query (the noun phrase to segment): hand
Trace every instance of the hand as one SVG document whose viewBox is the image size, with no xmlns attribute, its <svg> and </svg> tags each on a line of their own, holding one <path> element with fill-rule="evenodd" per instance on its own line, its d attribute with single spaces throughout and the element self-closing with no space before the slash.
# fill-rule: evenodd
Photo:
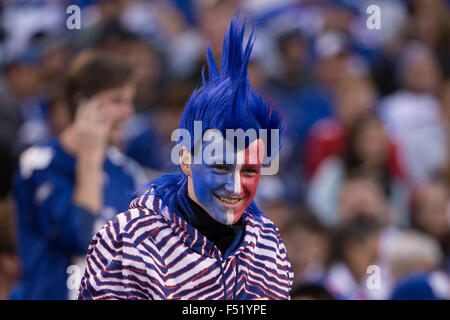
<svg viewBox="0 0 450 320">
<path fill-rule="evenodd" d="M 75 118 L 74 125 L 76 133 L 77 153 L 77 158 L 88 159 L 99 164 L 103 163 L 106 150 L 108 143 L 109 135 L 111 127 L 111 121 L 108 120 L 101 108 L 102 100 L 100 96 L 94 96 L 94 97 L 83 103 L 79 106 Z"/>
<path fill-rule="evenodd" d="M 73 197 L 74 203 L 83 207 L 89 210 L 94 214 L 99 214 L 101 210 L 103 202 L 103 164 L 110 134 L 111 122 L 102 111 L 102 96 L 97 95 L 80 105 L 75 116 L 74 126 L 75 130 L 77 164 L 76 169 L 76 180 Z"/>
</svg>

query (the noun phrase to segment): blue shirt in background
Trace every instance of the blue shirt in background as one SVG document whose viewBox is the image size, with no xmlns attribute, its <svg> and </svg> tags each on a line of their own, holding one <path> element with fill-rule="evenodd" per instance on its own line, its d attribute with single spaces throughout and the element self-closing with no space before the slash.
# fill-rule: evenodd
<svg viewBox="0 0 450 320">
<path fill-rule="evenodd" d="M 83 261 L 90 241 L 99 228 L 118 213 L 127 209 L 131 201 L 135 196 L 134 192 L 147 182 L 146 174 L 136 163 L 125 156 L 115 146 L 108 149 L 104 164 L 104 205 L 101 213 L 97 216 L 88 210 L 73 203 L 72 197 L 75 181 L 75 173 L 76 159 L 64 151 L 56 138 L 47 143 L 27 149 L 22 155 L 14 179 L 14 195 L 19 255 L 21 261 L 22 273 L 21 281 L 12 291 L 12 299 L 68 299 L 67 272 L 68 266 L 74 264 L 75 258 L 79 256 L 79 261 Z"/>
</svg>

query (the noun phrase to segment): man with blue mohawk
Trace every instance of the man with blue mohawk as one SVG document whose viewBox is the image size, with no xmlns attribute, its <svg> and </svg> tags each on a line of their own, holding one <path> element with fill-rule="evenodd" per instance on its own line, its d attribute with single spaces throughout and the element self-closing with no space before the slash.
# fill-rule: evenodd
<svg viewBox="0 0 450 320">
<path fill-rule="evenodd" d="M 179 141 L 176 157 L 182 173 L 164 175 L 148 183 L 148 191 L 132 202 L 129 210 L 117 216 L 100 230 L 90 244 L 85 272 L 79 292 L 80 299 L 289 299 L 293 276 L 284 245 L 277 228 L 258 208 L 253 201 L 261 173 L 266 167 L 267 153 L 273 157 L 278 152 L 279 138 L 278 132 L 281 128 L 280 117 L 251 86 L 247 72 L 247 67 L 254 40 L 253 31 L 243 51 L 245 26 L 235 15 L 225 36 L 220 73 L 208 46 L 208 81 L 203 74 L 202 86 L 194 91 L 184 109 L 176 136 Z"/>
</svg>

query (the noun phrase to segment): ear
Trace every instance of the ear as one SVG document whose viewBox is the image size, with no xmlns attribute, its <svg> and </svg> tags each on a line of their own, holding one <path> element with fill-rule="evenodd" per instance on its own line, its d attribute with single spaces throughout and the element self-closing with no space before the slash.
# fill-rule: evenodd
<svg viewBox="0 0 450 320">
<path fill-rule="evenodd" d="M 186 147 L 182 147 L 180 151 L 180 166 L 184 174 L 188 175 L 189 177 L 191 174 L 191 170 L 190 166 L 191 162 L 191 153 L 188 151 L 187 151 Z"/>
</svg>

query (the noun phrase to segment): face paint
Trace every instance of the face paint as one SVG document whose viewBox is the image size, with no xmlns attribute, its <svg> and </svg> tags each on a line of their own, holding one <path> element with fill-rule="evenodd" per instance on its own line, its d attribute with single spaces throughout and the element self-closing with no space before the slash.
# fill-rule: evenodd
<svg viewBox="0 0 450 320">
<path fill-rule="evenodd" d="M 264 142 L 260 139 L 256 139 L 244 150 L 238 150 L 235 154 L 235 159 L 243 159 L 232 164 L 225 164 L 225 155 L 212 155 L 209 161 L 203 161 L 204 163 L 191 165 L 194 192 L 193 199 L 195 201 L 217 221 L 223 224 L 230 225 L 236 223 L 240 218 L 245 210 L 251 203 L 255 195 L 259 179 L 262 162 L 262 157 L 264 153 Z M 224 144 L 229 142 L 223 139 Z"/>
</svg>

